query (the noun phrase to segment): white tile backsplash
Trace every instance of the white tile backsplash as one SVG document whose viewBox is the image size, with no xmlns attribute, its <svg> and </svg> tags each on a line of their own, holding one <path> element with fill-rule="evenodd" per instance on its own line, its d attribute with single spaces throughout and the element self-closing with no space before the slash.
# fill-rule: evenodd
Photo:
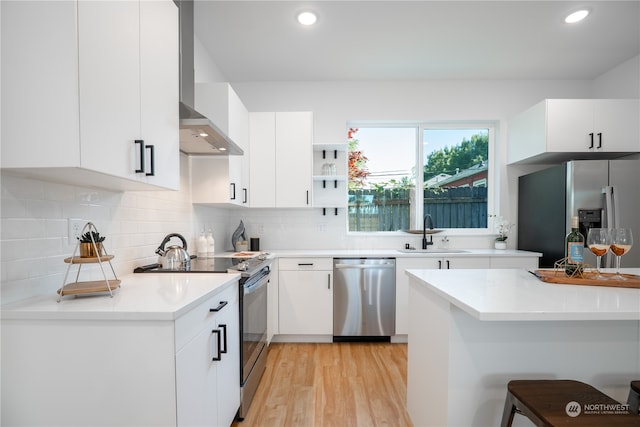
<svg viewBox="0 0 640 427">
<path fill-rule="evenodd" d="M 118 276 L 129 273 L 138 265 L 154 262 L 158 257 L 153 253 L 166 234 L 176 232 L 184 235 L 189 244 L 193 239 L 193 209 L 190 202 L 188 180 L 183 178 L 183 191 L 118 192 L 54 183 L 12 175 L 3 171 L 1 176 L 0 241 L 1 300 L 3 304 L 31 296 L 42 294 L 48 294 L 55 299 L 57 289 L 61 286 L 67 266 L 63 260 L 73 253 L 76 242 L 67 242 L 67 218 L 78 218 L 95 223 L 100 233 L 107 236 L 105 243 L 108 252 L 115 255 L 112 264 Z M 101 277 L 98 266 L 83 266 L 80 280 L 93 280 Z M 186 156 L 180 156 L 183 175 L 188 174 Z M 70 274 L 77 271 L 74 265 Z"/>
</svg>

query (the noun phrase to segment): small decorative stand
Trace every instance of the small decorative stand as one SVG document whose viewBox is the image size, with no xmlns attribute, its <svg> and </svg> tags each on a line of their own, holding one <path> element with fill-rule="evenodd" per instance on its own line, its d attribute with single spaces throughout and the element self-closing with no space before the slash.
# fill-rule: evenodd
<svg viewBox="0 0 640 427">
<path fill-rule="evenodd" d="M 98 234 L 96 227 L 93 223 L 89 222 L 82 229 L 81 236 L 87 232 L 91 239 L 91 243 L 82 243 L 82 245 L 91 245 L 92 249 L 91 254 L 96 256 L 83 257 L 78 253 L 82 242 L 78 241 L 71 257 L 64 259 L 64 262 L 69 264 L 63 281 L 63 286 L 57 291 L 58 295 L 57 302 L 60 302 L 63 296 L 70 295 L 104 293 L 108 292 L 111 297 L 113 297 L 113 290 L 119 287 L 121 282 L 117 277 L 110 261 L 115 257 L 112 255 L 107 255 L 103 242 L 97 242 L 94 237 L 94 233 Z M 104 280 L 78 282 L 81 268 L 83 264 L 95 264 L 99 264 Z M 72 265 L 78 264 L 78 270 L 74 282 L 67 283 L 67 279 Z M 107 262 L 113 274 L 114 279 L 108 279 L 103 264 Z"/>
</svg>

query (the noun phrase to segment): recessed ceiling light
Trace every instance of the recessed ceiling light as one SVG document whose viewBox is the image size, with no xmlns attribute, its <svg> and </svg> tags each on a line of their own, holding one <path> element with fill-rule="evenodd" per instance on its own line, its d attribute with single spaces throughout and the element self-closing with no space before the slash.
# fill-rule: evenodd
<svg viewBox="0 0 640 427">
<path fill-rule="evenodd" d="M 565 19 L 565 23 L 570 23 L 568 24 L 576 23 L 583 20 L 584 19 L 589 15 L 589 10 L 583 9 L 584 10 L 579 10 L 572 13 L 568 15 Z"/>
<path fill-rule="evenodd" d="M 307 11 L 306 12 L 302 12 L 297 15 L 297 19 L 300 24 L 308 26 L 312 25 L 317 21 L 317 17 L 315 13 Z"/>
</svg>

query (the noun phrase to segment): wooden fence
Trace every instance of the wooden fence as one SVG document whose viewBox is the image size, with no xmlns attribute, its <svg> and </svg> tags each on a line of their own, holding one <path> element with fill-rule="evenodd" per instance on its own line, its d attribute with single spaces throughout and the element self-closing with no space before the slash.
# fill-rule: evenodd
<svg viewBox="0 0 640 427">
<path fill-rule="evenodd" d="M 411 204 L 413 200 L 411 196 L 412 190 L 384 189 L 386 190 L 349 190 L 349 231 L 393 231 L 413 228 Z M 424 189 L 424 213 L 432 216 L 435 228 L 487 228 L 487 187 L 458 187 L 445 189 Z"/>
</svg>

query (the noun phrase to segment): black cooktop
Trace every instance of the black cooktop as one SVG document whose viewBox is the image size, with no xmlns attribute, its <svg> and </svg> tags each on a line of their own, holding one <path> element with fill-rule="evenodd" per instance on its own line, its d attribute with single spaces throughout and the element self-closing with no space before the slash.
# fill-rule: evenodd
<svg viewBox="0 0 640 427">
<path fill-rule="evenodd" d="M 189 269 L 183 269 L 179 270 L 171 269 L 164 269 L 160 263 L 151 264 L 135 268 L 133 273 L 156 273 L 160 272 L 173 273 L 226 273 L 230 271 L 237 272 L 250 275 L 255 271 L 269 264 L 265 257 L 244 258 L 230 257 L 199 258 L 192 255 Z"/>
</svg>

